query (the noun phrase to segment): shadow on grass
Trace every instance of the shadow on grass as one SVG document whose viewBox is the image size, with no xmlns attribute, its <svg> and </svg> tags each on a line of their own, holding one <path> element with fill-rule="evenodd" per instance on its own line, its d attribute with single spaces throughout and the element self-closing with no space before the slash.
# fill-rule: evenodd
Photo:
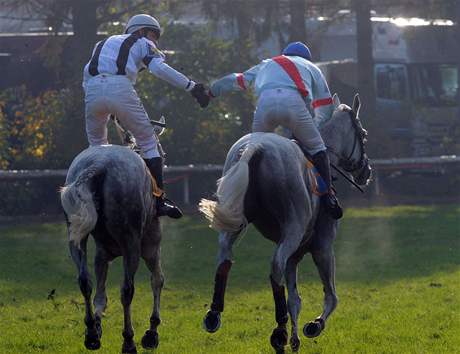
<svg viewBox="0 0 460 354">
<path fill-rule="evenodd" d="M 451 272 L 460 266 L 460 209 L 453 207 L 390 207 L 392 208 L 354 209 L 348 211 L 341 225 L 335 246 L 337 261 L 337 282 L 379 283 L 406 278 L 425 276 L 439 272 Z M 60 295 L 71 293 L 80 296 L 76 280 L 76 270 L 68 254 L 65 227 L 63 223 L 0 228 L 0 304 L 37 299 L 46 299 L 53 288 Z M 217 250 L 217 234 L 209 228 L 203 219 L 185 218 L 180 222 L 165 221 L 162 245 L 162 261 L 166 279 L 166 289 L 184 289 L 202 290 L 211 294 Z M 228 284 L 231 291 L 264 289 L 269 287 L 268 279 L 273 245 L 258 234 L 252 227 L 234 249 L 235 261 Z M 308 254 L 300 267 L 300 279 L 302 283 L 319 282 L 316 270 Z M 108 282 L 110 287 L 120 284 L 122 277 L 121 262 L 117 259 L 110 268 Z M 150 276 L 143 265 L 135 278 L 138 284 L 147 284 Z M 94 251 L 91 243 L 90 260 Z"/>
</svg>

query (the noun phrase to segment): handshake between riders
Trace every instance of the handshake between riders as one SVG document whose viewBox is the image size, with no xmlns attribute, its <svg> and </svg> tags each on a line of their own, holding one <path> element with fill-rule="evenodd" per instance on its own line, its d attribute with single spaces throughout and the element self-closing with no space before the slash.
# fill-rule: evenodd
<svg viewBox="0 0 460 354">
<path fill-rule="evenodd" d="M 322 199 L 331 216 L 337 219 L 342 216 L 342 210 L 332 188 L 329 161 L 324 143 L 317 128 L 319 122 L 331 118 L 333 110 L 332 99 L 326 82 L 319 68 L 311 62 L 311 54 L 309 48 L 301 42 L 290 43 L 283 51 L 282 55 L 265 60 L 245 72 L 227 75 L 212 84 L 209 91 L 200 83 L 196 83 L 164 62 L 166 56 L 157 48 L 162 31 L 159 23 L 152 15 L 140 14 L 132 17 L 126 25 L 124 34 L 110 36 L 96 44 L 89 62 L 85 65 L 83 73 L 83 86 L 85 93 L 85 112 L 87 136 L 90 146 L 94 146 L 107 144 L 107 123 L 110 115 L 115 115 L 128 130 L 134 135 L 142 157 L 161 191 L 157 201 L 157 216 L 182 217 L 182 211 L 171 201 L 165 198 L 163 179 L 163 159 L 158 150 L 158 141 L 148 116 L 133 86 L 141 69 L 148 69 L 152 74 L 174 86 L 190 92 L 202 108 L 207 107 L 211 98 L 233 90 L 246 90 L 248 86 L 253 85 L 258 99 L 252 130 L 270 132 L 279 124 L 289 129 L 309 153 L 327 186 L 327 192 Z M 315 112 L 313 118 L 307 105 Z"/>
</svg>

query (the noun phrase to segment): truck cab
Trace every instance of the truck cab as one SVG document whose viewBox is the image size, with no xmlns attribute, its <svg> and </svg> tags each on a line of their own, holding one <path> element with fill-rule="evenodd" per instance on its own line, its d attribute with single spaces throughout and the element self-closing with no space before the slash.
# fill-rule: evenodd
<svg viewBox="0 0 460 354">
<path fill-rule="evenodd" d="M 460 130 L 458 92 L 458 68 L 456 53 L 460 50 L 460 46 L 456 39 L 454 28 L 449 21 L 436 23 L 430 22 L 418 26 L 412 25 L 401 26 L 402 21 L 397 19 L 373 18 L 373 42 L 374 76 L 376 99 L 376 126 L 385 138 L 381 151 L 382 157 L 407 156 L 430 156 L 460 153 Z M 322 42 L 321 51 L 321 59 L 336 59 L 317 63 L 326 77 L 332 92 L 337 92 L 344 102 L 350 102 L 357 89 L 356 34 L 353 30 L 355 26 L 345 22 L 331 27 Z"/>
</svg>

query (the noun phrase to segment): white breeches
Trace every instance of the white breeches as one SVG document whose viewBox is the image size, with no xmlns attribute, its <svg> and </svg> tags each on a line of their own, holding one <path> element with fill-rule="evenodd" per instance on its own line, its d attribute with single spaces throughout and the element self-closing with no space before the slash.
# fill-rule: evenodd
<svg viewBox="0 0 460 354">
<path fill-rule="evenodd" d="M 86 132 L 90 146 L 103 145 L 108 143 L 107 136 L 107 124 L 110 114 L 115 115 L 120 121 L 125 129 L 129 130 L 134 136 L 143 158 L 148 159 L 160 156 L 157 145 L 158 141 L 148 116 L 137 94 L 128 78 L 121 75 L 111 75 L 101 74 L 89 80 L 85 86 L 85 100 Z"/>
<path fill-rule="evenodd" d="M 253 122 L 252 132 L 273 132 L 276 127 L 280 125 L 290 130 L 293 134 L 308 151 L 313 155 L 320 151 L 326 150 L 324 142 L 303 99 L 297 91 L 282 88 L 266 90 L 262 92 L 258 100 Z"/>
</svg>

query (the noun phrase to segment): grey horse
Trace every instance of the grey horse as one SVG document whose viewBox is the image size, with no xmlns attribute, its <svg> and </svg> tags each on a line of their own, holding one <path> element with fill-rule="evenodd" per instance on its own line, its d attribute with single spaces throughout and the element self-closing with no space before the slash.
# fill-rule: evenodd
<svg viewBox="0 0 460 354">
<path fill-rule="evenodd" d="M 283 352 L 288 340 L 287 325 L 289 312 L 292 328 L 290 343 L 293 352 L 301 347 L 298 332 L 298 317 L 302 303 L 297 290 L 297 265 L 306 253 L 310 252 L 316 265 L 324 287 L 324 310 L 319 317 L 304 326 L 303 331 L 307 337 L 317 337 L 325 327 L 326 320 L 336 307 L 338 301 L 335 288 L 335 261 L 333 245 L 338 225 L 321 206 L 319 196 L 312 193 L 311 181 L 306 171 L 306 158 L 297 144 L 290 140 L 271 133 L 252 133 L 243 137 L 234 144 L 228 153 L 222 178 L 218 182 L 217 201 L 201 200 L 200 209 L 210 221 L 213 228 L 219 232 L 219 250 L 212 305 L 203 322 L 204 328 L 211 333 L 218 330 L 221 322 L 220 315 L 224 308 L 224 297 L 227 279 L 232 263 L 232 246 L 250 222 L 265 236 L 277 245 L 272 259 L 270 277 L 275 305 L 275 317 L 278 325 L 272 333 L 271 344 L 277 352 Z M 364 148 L 366 132 L 362 127 L 359 117 L 360 102 L 359 95 L 355 96 L 352 108 L 340 103 L 336 94 L 333 99 L 335 109 L 332 118 L 319 127 L 327 146 L 331 162 L 337 164 L 350 173 L 355 182 L 361 185 L 367 184 L 371 175 L 371 169 Z M 284 283 L 287 287 L 288 297 L 286 302 Z"/>
<path fill-rule="evenodd" d="M 79 285 L 85 301 L 86 313 L 84 321 L 86 326 L 85 343 L 86 348 L 94 350 L 99 349 L 102 332 L 101 321 L 107 302 L 105 286 L 109 262 L 119 256 L 123 256 L 124 278 L 121 288 L 121 301 L 124 311 L 124 326 L 122 334 L 124 339 L 122 349 L 122 353 L 136 353 L 136 346 L 133 339 L 134 333 L 132 324 L 130 307 L 134 293 L 134 278 L 141 256 L 151 272 L 151 284 L 154 302 L 152 314 L 150 318 L 150 327 L 142 338 L 142 347 L 149 349 L 156 348 L 159 342 L 157 328 L 160 323 L 160 295 L 164 280 L 160 263 L 160 247 L 161 233 L 159 221 L 155 214 L 155 200 L 151 175 L 141 157 L 129 148 L 115 145 L 108 145 L 87 148 L 77 156 L 70 166 L 65 184 L 61 191 L 61 202 L 66 216 L 70 253 L 77 267 Z M 89 234 L 93 236 L 96 246 L 95 263 L 96 283 L 96 291 L 94 299 L 94 314 L 91 302 L 92 285 L 87 265 L 87 242 Z"/>
</svg>

